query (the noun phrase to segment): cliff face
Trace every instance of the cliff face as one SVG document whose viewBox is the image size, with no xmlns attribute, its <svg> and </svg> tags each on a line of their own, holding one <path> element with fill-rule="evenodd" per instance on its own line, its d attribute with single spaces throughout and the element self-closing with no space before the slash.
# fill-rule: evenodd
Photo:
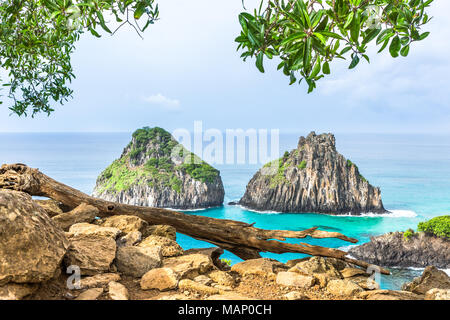
<svg viewBox="0 0 450 320">
<path fill-rule="evenodd" d="M 423 233 L 417 233 L 407 239 L 404 237 L 402 232 L 394 232 L 371 238 L 371 241 L 362 245 L 350 249 L 349 252 L 352 256 L 370 263 L 379 265 L 397 267 L 425 267 L 433 265 L 439 268 L 450 268 L 450 240 Z"/>
<path fill-rule="evenodd" d="M 316 135 L 313 131 L 305 138 L 301 136 L 297 148 L 290 153 L 286 152 L 283 158 L 267 164 L 255 174 L 248 184 L 244 195 L 239 203 L 246 207 L 257 210 L 270 210 L 282 212 L 342 214 L 381 213 L 386 212 L 382 203 L 380 189 L 374 187 L 360 174 L 357 166 L 337 152 L 335 145 L 335 137 L 331 134 Z"/>
<path fill-rule="evenodd" d="M 121 157 L 104 170 L 98 178 L 94 191 L 93 196 L 111 201 L 134 205 L 180 209 L 196 209 L 222 205 L 224 197 L 224 190 L 219 171 L 209 165 L 187 150 L 172 137 L 170 133 L 160 128 L 144 128 L 136 131 L 133 135 L 132 140 L 122 153 Z"/>
</svg>

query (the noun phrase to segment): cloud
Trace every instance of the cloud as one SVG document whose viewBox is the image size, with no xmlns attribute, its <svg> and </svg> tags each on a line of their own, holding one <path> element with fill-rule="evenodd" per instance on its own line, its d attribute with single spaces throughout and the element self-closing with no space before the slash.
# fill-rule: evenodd
<svg viewBox="0 0 450 320">
<path fill-rule="evenodd" d="M 167 110 L 179 110 L 180 108 L 180 101 L 176 99 L 169 98 L 165 96 L 160 93 L 146 97 L 143 98 L 144 101 L 150 104 L 156 105 L 161 107 Z"/>
</svg>

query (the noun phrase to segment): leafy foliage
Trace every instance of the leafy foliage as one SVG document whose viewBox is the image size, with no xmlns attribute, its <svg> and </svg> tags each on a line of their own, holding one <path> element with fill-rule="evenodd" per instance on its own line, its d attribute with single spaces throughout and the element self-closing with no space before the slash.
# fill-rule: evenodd
<svg viewBox="0 0 450 320">
<path fill-rule="evenodd" d="M 415 233 L 414 230 L 410 229 L 406 230 L 403 234 L 404 239 L 408 241 Z"/>
<path fill-rule="evenodd" d="M 112 35 L 116 31 L 111 31 L 112 25 L 118 25 L 117 29 L 127 24 L 133 27 L 138 33 L 142 32 L 158 18 L 159 12 L 158 6 L 154 4 L 154 0 L 14 0 L 10 1 L 0 1 L 0 68 L 8 72 L 8 79 L 2 80 L 3 86 L 8 87 L 7 97 L 11 99 L 13 103 L 9 110 L 18 115 L 27 115 L 30 111 L 33 116 L 41 111 L 48 114 L 55 110 L 50 106 L 52 102 L 64 103 L 72 96 L 72 91 L 68 86 L 75 77 L 72 67 L 70 57 L 81 34 L 87 31 L 96 37 L 100 37 L 100 29 Z M 115 18 L 115 22 L 106 22 L 110 16 Z"/>
<path fill-rule="evenodd" d="M 306 168 L 307 164 L 308 163 L 304 160 L 302 160 L 298 166 L 299 169 L 302 170 Z"/>
<path fill-rule="evenodd" d="M 432 234 L 436 236 L 448 238 L 450 238 L 450 215 L 448 215 L 444 216 L 436 217 L 428 221 L 424 222 L 420 222 L 418 225 L 418 231 L 420 231 Z"/>
<path fill-rule="evenodd" d="M 304 78 L 308 86 L 308 92 L 313 91 L 318 80 L 331 73 L 330 64 L 336 58 L 343 59 L 350 58 L 349 68 L 354 69 L 363 58 L 370 62 L 367 52 L 368 44 L 375 40 L 377 45 L 381 45 L 380 52 L 388 48 L 392 57 L 407 56 L 412 43 L 426 38 L 430 32 L 421 32 L 421 27 L 431 20 L 425 10 L 434 0 L 275 0 L 261 1 L 260 9 L 251 14 L 245 11 L 238 16 L 242 31 L 235 41 L 239 43 L 238 48 L 243 50 L 241 57 L 245 60 L 249 57 L 256 57 L 256 66 L 260 72 L 264 72 L 263 58 L 271 59 L 277 55 L 281 60 L 278 66 L 289 79 L 292 85 L 300 77 L 299 84 Z"/>
</svg>

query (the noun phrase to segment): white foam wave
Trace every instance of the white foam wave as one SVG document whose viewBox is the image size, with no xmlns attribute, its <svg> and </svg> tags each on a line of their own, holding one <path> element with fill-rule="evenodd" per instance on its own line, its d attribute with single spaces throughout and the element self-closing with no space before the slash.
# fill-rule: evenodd
<svg viewBox="0 0 450 320">
<path fill-rule="evenodd" d="M 403 267 L 395 266 L 393 267 L 389 267 L 393 269 L 406 270 L 404 269 L 408 270 L 417 271 L 421 273 L 426 269 L 422 267 Z M 448 275 L 450 276 L 450 268 L 446 269 L 437 268 L 440 270 L 444 272 Z M 347 255 L 347 257 L 350 257 L 350 255 Z"/>
<path fill-rule="evenodd" d="M 394 218 L 413 217 L 417 217 L 417 213 L 413 211 L 409 210 L 389 210 L 389 212 L 381 214 L 377 213 L 364 213 L 360 215 L 353 215 L 349 213 L 349 214 L 335 215 L 333 216 L 342 217 L 370 217 L 377 218 L 381 217 Z"/>
<path fill-rule="evenodd" d="M 353 247 L 359 246 L 355 244 L 356 245 L 352 245 L 342 246 L 338 248 L 338 249 L 342 251 L 347 252 Z M 350 255 L 346 255 L 349 257 L 350 257 Z"/>
</svg>

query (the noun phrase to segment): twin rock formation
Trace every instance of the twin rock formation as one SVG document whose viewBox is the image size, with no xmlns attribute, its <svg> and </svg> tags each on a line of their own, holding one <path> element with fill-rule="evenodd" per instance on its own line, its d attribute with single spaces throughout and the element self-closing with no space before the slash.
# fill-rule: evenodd
<svg viewBox="0 0 450 320">
<path fill-rule="evenodd" d="M 334 135 L 330 134 L 317 135 L 313 132 L 305 138 L 301 136 L 297 149 L 285 154 L 281 159 L 267 164 L 257 172 L 247 185 L 246 191 L 239 204 L 251 209 L 303 213 L 301 212 L 336 214 L 384 213 L 380 189 L 371 186 L 359 172 L 357 166 L 336 151 Z M 99 177 L 93 193 L 95 197 L 127 204 L 178 209 L 192 209 L 212 207 L 222 205 L 224 198 L 224 190 L 219 171 L 215 169 L 179 144 L 168 132 L 160 128 L 146 128 L 135 131 L 131 142 L 124 150 L 121 157 L 110 165 Z"/>
</svg>

